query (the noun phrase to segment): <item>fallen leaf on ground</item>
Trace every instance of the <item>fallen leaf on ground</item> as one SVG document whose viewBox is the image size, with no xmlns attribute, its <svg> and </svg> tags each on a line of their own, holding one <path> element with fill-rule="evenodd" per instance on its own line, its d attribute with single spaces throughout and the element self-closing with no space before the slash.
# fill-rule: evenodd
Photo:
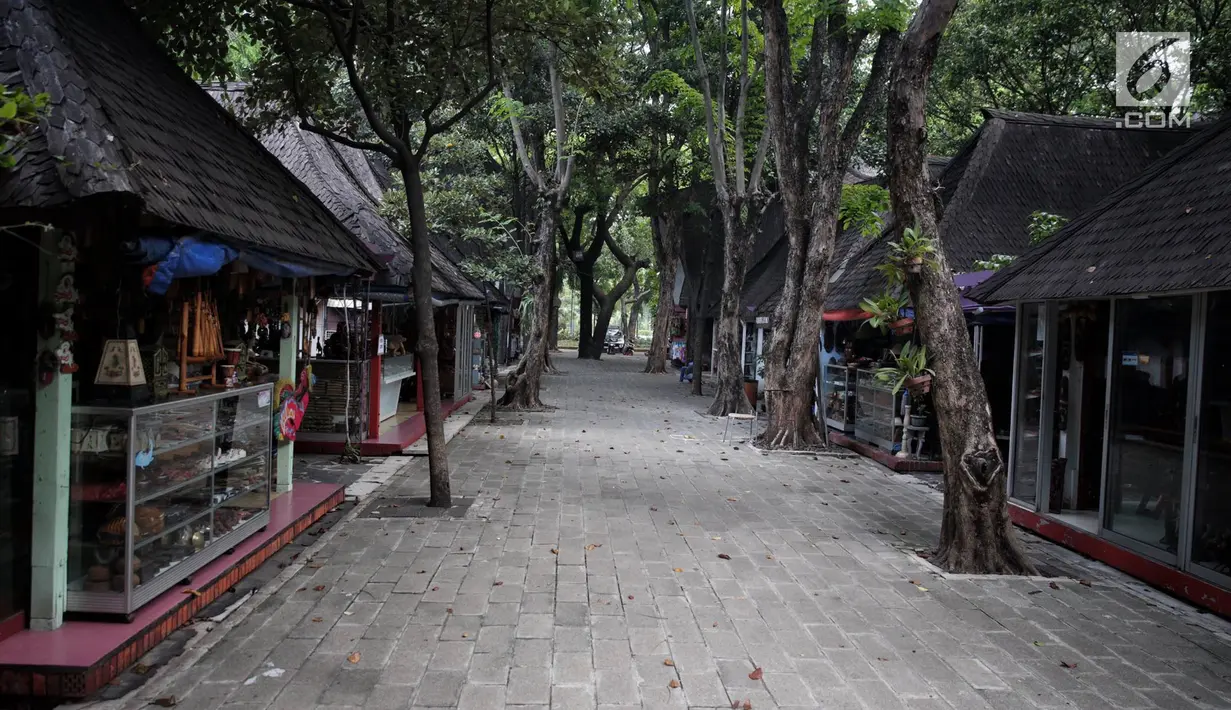
<svg viewBox="0 0 1231 710">
<path fill-rule="evenodd" d="M 452 614 L 454 611 L 452 607 L 448 607 L 450 608 L 446 608 L 446 613 L 448 614 Z"/>
<path fill-rule="evenodd" d="M 766 558 L 768 560 L 772 560 L 775 558 L 771 555 L 768 555 L 767 553 Z"/>
<path fill-rule="evenodd" d="M 555 548 L 553 548 L 550 550 L 551 554 L 559 555 L 559 550 Z"/>
<path fill-rule="evenodd" d="M 923 586 L 919 585 L 917 585 L 917 589 L 921 591 L 925 592 L 929 591 L 929 589 Z"/>
<path fill-rule="evenodd" d="M 672 679 L 669 683 L 669 687 L 673 689 L 676 689 L 680 687 L 680 684 L 678 680 Z"/>
<path fill-rule="evenodd" d="M 840 482 L 843 483 L 849 483 L 851 482 L 847 479 L 840 479 Z"/>
<path fill-rule="evenodd" d="M 1090 581 L 1086 580 L 1082 579 L 1084 580 L 1079 580 L 1079 584 L 1080 584 L 1087 587 L 1092 587 L 1092 583 Z"/>
<path fill-rule="evenodd" d="M 133 672 L 140 675 L 144 675 L 150 671 L 149 666 L 142 663 L 138 663 L 132 668 Z"/>
<path fill-rule="evenodd" d="M 1042 590 L 1033 590 L 1027 593 L 1030 595 L 1033 595 L 1042 593 Z"/>
<path fill-rule="evenodd" d="M 323 622 L 323 617 L 313 617 L 311 621 L 314 623 L 319 623 Z"/>
<path fill-rule="evenodd" d="M 913 585 L 917 585 L 920 583 L 916 580 L 913 579 L 909 582 Z"/>
<path fill-rule="evenodd" d="M 1035 646 L 1040 647 L 1044 646 L 1044 643 L 1040 641 L 1034 641 L 1033 644 Z"/>
<path fill-rule="evenodd" d="M 886 662 L 890 659 L 883 657 L 878 657 L 877 660 L 882 662 Z"/>
<path fill-rule="evenodd" d="M 1067 669 L 1073 669 L 1077 667 L 1076 663 L 1071 664 L 1065 661 L 1061 661 L 1060 666 Z"/>
<path fill-rule="evenodd" d="M 495 581 L 493 584 L 493 586 L 501 586 L 505 583 L 502 581 Z"/>
<path fill-rule="evenodd" d="M 628 601 L 629 600 L 633 600 L 634 598 L 634 596 L 630 594 L 630 595 L 627 596 Z"/>
<path fill-rule="evenodd" d="M 663 661 L 663 665 L 666 666 L 671 667 L 675 665 L 672 659 L 666 659 Z"/>
<path fill-rule="evenodd" d="M 650 507 L 650 511 L 656 511 L 659 510 L 655 507 Z"/>
<path fill-rule="evenodd" d="M 199 597 L 203 594 L 201 592 L 195 589 L 186 589 L 181 593 L 192 595 L 195 599 L 195 597 Z"/>
<path fill-rule="evenodd" d="M 433 586 L 431 589 L 431 591 L 438 591 L 439 589 L 439 587 L 437 586 Z"/>
<path fill-rule="evenodd" d="M 592 543 L 585 546 L 586 551 L 593 551 L 593 550 L 602 546 L 601 544 Z"/>
<path fill-rule="evenodd" d="M 719 559 L 730 560 L 731 558 L 728 554 L 724 553 L 720 553 L 718 556 Z"/>
<path fill-rule="evenodd" d="M 713 628 L 716 628 L 720 625 L 716 622 L 715 622 L 712 624 Z"/>
<path fill-rule="evenodd" d="M 1055 582 L 1049 582 L 1049 587 L 1054 590 L 1058 590 L 1060 589 L 1059 585 Z"/>
<path fill-rule="evenodd" d="M 357 650 L 348 655 L 347 659 L 350 663 L 355 664 L 359 663 L 361 659 L 361 655 Z"/>
<path fill-rule="evenodd" d="M 745 699 L 742 706 L 742 710 L 752 710 L 752 704 L 749 699 Z"/>
<path fill-rule="evenodd" d="M 749 679 L 754 680 L 761 680 L 763 677 L 763 670 L 761 667 L 757 667 L 748 675 Z"/>
<path fill-rule="evenodd" d="M 733 497 L 729 497 L 726 499 L 730 502 L 736 502 L 739 500 L 738 499 Z"/>
<path fill-rule="evenodd" d="M 322 591 L 326 590 L 324 585 L 317 585 L 313 588 L 315 592 L 316 591 Z"/>
<path fill-rule="evenodd" d="M 175 696 L 167 696 L 155 699 L 152 704 L 161 707 L 173 707 L 177 705 L 177 701 Z"/>
<path fill-rule="evenodd" d="M 673 571 L 677 573 L 681 573 L 684 571 L 683 568 L 677 568 L 679 567 L 673 569 Z"/>
<path fill-rule="evenodd" d="M 318 569 L 323 567 L 322 563 L 313 562 L 306 565 L 309 569 Z"/>
<path fill-rule="evenodd" d="M 469 636 L 469 634 L 468 633 L 464 633 L 460 636 L 463 638 L 468 638 Z"/>
</svg>

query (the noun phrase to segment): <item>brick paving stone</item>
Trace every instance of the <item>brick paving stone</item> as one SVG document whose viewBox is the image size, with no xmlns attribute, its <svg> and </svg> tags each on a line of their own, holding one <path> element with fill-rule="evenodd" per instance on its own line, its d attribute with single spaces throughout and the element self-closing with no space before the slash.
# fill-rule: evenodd
<svg viewBox="0 0 1231 710">
<path fill-rule="evenodd" d="M 321 567 L 301 570 L 191 666 L 177 673 L 169 690 L 188 708 L 568 708 L 711 709 L 749 700 L 754 708 L 965 710 L 996 708 L 1138 708 L 1148 710 L 1231 709 L 1231 625 L 1173 602 L 1159 604 L 1123 576 L 1040 539 L 1022 536 L 1034 559 L 1093 584 L 1059 578 L 1056 591 L 1042 579 L 938 576 L 912 553 L 936 544 L 940 506 L 938 494 L 916 480 L 849 456 L 760 455 L 740 440 L 720 442 L 724 422 L 697 414 L 706 401 L 692 398 L 675 378 L 642 375 L 640 358 L 609 357 L 600 362 L 557 359 L 566 375 L 545 377 L 543 398 L 554 411 L 501 414 L 497 425 L 478 418 L 449 444 L 454 495 L 474 501 L 463 517 L 356 518 L 340 526 L 314 558 Z M 426 466 L 422 459 L 389 459 L 398 470 L 380 495 L 413 498 L 427 494 Z M 271 667 L 284 670 L 277 678 L 259 675 Z M 763 678 L 747 677 L 759 665 Z"/>
</svg>

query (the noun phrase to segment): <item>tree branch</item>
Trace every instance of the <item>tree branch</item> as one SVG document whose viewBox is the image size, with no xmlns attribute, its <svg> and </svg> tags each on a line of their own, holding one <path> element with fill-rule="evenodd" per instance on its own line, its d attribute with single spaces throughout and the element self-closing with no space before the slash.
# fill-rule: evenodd
<svg viewBox="0 0 1231 710">
<path fill-rule="evenodd" d="M 431 137 L 446 132 L 450 129 L 490 95 L 497 85 L 497 79 L 493 78 L 481 90 L 476 93 L 460 108 L 451 116 L 440 124 L 433 124 L 430 119 L 430 112 L 425 118 L 424 136 L 420 148 L 419 155 L 424 155 Z"/>
<path fill-rule="evenodd" d="M 519 121 L 511 110 L 509 118 L 512 129 L 516 150 L 527 176 L 543 196 L 547 191 L 547 187 L 543 177 L 530 158 Z M 504 87 L 504 95 L 508 100 L 513 101 L 511 86 L 506 80 Z"/>
<path fill-rule="evenodd" d="M 742 196 L 746 195 L 744 129 L 744 117 L 748 90 L 751 84 L 748 61 L 749 45 L 749 39 L 747 13 L 747 0 L 741 0 L 741 60 L 739 94 L 737 100 L 734 143 L 735 171 L 734 175 L 736 195 Z"/>
<path fill-rule="evenodd" d="M 715 122 L 715 112 L 710 83 L 702 49 L 699 39 L 693 0 L 685 0 L 691 36 L 698 73 L 702 88 L 705 109 L 706 131 L 716 192 L 723 210 L 727 209 L 728 190 L 726 180 L 725 152 L 722 140 L 718 134 Z"/>
<path fill-rule="evenodd" d="M 887 80 L 900 45 L 900 33 L 895 30 L 885 30 L 879 37 L 868 78 L 861 96 L 842 132 L 839 144 L 842 156 L 849 156 L 867 124 L 873 112 L 877 110 L 883 101 L 887 87 Z"/>
<path fill-rule="evenodd" d="M 396 160 L 398 156 L 396 152 L 386 144 L 362 141 L 349 138 L 331 130 L 314 125 L 305 120 L 300 120 L 299 127 L 304 130 L 322 136 L 336 143 L 360 150 L 378 152 Z"/>
</svg>

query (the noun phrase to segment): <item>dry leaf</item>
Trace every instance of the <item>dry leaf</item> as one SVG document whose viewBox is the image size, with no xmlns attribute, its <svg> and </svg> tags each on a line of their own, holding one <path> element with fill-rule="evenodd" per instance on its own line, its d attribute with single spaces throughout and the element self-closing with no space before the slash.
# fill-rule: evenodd
<svg viewBox="0 0 1231 710">
<path fill-rule="evenodd" d="M 1054 582 L 1049 582 L 1049 587 L 1054 590 L 1059 590 L 1060 588 L 1058 584 Z"/>
<path fill-rule="evenodd" d="M 656 511 L 659 510 L 655 507 L 650 507 L 650 510 L 652 511 Z"/>
<path fill-rule="evenodd" d="M 454 611 L 452 607 L 448 607 L 447 609 L 446 607 L 446 613 L 449 614 L 453 614 Z"/>
<path fill-rule="evenodd" d="M 433 586 L 430 591 L 438 591 L 439 589 L 439 587 L 437 586 Z"/>
<path fill-rule="evenodd" d="M 309 569 L 319 569 L 323 567 L 323 563 L 313 562 L 306 565 Z"/>
<path fill-rule="evenodd" d="M 143 663 L 138 663 L 132 668 L 133 672 L 140 675 L 144 675 L 149 672 L 150 669 L 149 666 Z"/>
<path fill-rule="evenodd" d="M 761 680 L 763 677 L 763 670 L 761 667 L 757 667 L 748 675 L 749 679 L 754 680 Z"/>
<path fill-rule="evenodd" d="M 767 553 L 766 558 L 768 560 L 772 560 L 775 558 L 771 555 L 768 555 Z"/>
<path fill-rule="evenodd" d="M 1087 587 L 1092 587 L 1092 585 L 1090 581 L 1086 580 L 1082 579 L 1084 580 L 1079 580 L 1079 584 L 1080 584 Z"/>
<path fill-rule="evenodd" d="M 470 634 L 466 633 L 461 634 L 462 638 L 468 638 Z"/>
<path fill-rule="evenodd" d="M 634 598 L 634 596 L 630 594 L 630 595 L 627 596 L 628 601 L 629 600 L 633 600 Z"/>
<path fill-rule="evenodd" d="M 325 586 L 323 585 L 317 585 L 313 588 L 315 592 L 316 591 L 320 592 L 325 590 Z"/>
<path fill-rule="evenodd" d="M 592 543 L 585 546 L 586 551 L 592 551 L 597 548 L 601 547 L 603 545 L 599 544 Z"/>
<path fill-rule="evenodd" d="M 745 699 L 742 706 L 742 710 L 752 710 L 752 704 L 749 699 Z"/>
<path fill-rule="evenodd" d="M 493 586 L 503 586 L 504 582 L 502 581 L 495 581 L 493 584 Z"/>
<path fill-rule="evenodd" d="M 173 707 L 177 705 L 177 700 L 174 695 L 157 698 L 151 704 L 161 707 Z"/>
<path fill-rule="evenodd" d="M 732 559 L 731 558 L 728 554 L 724 553 L 720 553 L 718 556 L 719 559 L 728 560 Z"/>
<path fill-rule="evenodd" d="M 917 589 L 923 592 L 925 592 L 929 591 L 929 589 L 923 586 L 917 585 Z"/>
<path fill-rule="evenodd" d="M 666 666 L 671 667 L 675 665 L 672 659 L 666 659 L 663 661 L 663 665 Z"/>
<path fill-rule="evenodd" d="M 1073 669 L 1077 667 L 1076 663 L 1072 664 L 1065 661 L 1061 661 L 1060 666 L 1067 669 Z"/>
<path fill-rule="evenodd" d="M 680 687 L 680 683 L 677 679 L 672 679 L 669 683 L 669 687 L 673 689 L 676 689 Z"/>
<path fill-rule="evenodd" d="M 361 655 L 357 650 L 348 655 L 347 660 L 352 664 L 356 664 L 360 662 Z"/>
<path fill-rule="evenodd" d="M 195 589 L 189 588 L 191 589 L 186 589 L 181 592 L 184 594 L 188 594 L 193 596 L 194 598 L 199 597 L 203 594 Z"/>
<path fill-rule="evenodd" d="M 676 573 L 681 573 L 684 571 L 683 568 L 678 568 L 678 567 L 673 570 Z"/>
<path fill-rule="evenodd" d="M 918 586 L 919 584 L 920 583 L 916 580 L 912 580 L 914 579 L 910 580 L 910 584 Z"/>
<path fill-rule="evenodd" d="M 551 554 L 557 555 L 559 554 L 559 550 L 555 548 L 553 548 L 550 550 Z"/>
<path fill-rule="evenodd" d="M 1040 647 L 1044 646 L 1044 643 L 1040 641 L 1034 641 L 1033 644 L 1035 646 Z"/>
<path fill-rule="evenodd" d="M 737 502 L 738 499 L 733 497 L 730 497 L 726 499 L 730 502 Z"/>
<path fill-rule="evenodd" d="M 314 623 L 318 623 L 323 622 L 323 617 L 315 617 L 310 620 Z"/>
</svg>

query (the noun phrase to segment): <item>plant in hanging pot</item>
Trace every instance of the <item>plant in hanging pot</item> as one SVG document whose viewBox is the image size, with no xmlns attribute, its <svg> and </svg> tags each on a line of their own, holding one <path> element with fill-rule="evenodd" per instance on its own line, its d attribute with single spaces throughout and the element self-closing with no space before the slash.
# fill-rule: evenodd
<svg viewBox="0 0 1231 710">
<path fill-rule="evenodd" d="M 929 412 L 928 398 L 921 393 L 917 394 L 912 394 L 910 402 L 910 426 L 919 428 L 928 427 Z"/>
<path fill-rule="evenodd" d="M 883 367 L 877 370 L 876 376 L 879 381 L 893 384 L 893 391 L 895 395 L 905 387 L 913 393 L 923 394 L 930 392 L 932 379 L 934 372 L 927 367 L 927 355 L 926 346 L 916 345 L 910 341 L 903 345 L 901 352 L 895 356 L 896 365 L 892 367 Z"/>
<path fill-rule="evenodd" d="M 872 299 L 864 299 L 858 307 L 870 315 L 867 324 L 884 332 L 892 327 L 904 327 L 903 320 L 913 323 L 910 319 L 903 319 L 900 314 L 902 309 L 910 303 L 904 293 L 888 290 Z"/>
<path fill-rule="evenodd" d="M 935 267 L 937 263 L 936 259 L 937 247 L 935 241 L 925 235 L 920 228 L 917 226 L 904 228 L 901 241 L 889 243 L 889 260 L 892 265 L 901 271 L 909 274 L 920 274 L 925 266 Z"/>
</svg>

